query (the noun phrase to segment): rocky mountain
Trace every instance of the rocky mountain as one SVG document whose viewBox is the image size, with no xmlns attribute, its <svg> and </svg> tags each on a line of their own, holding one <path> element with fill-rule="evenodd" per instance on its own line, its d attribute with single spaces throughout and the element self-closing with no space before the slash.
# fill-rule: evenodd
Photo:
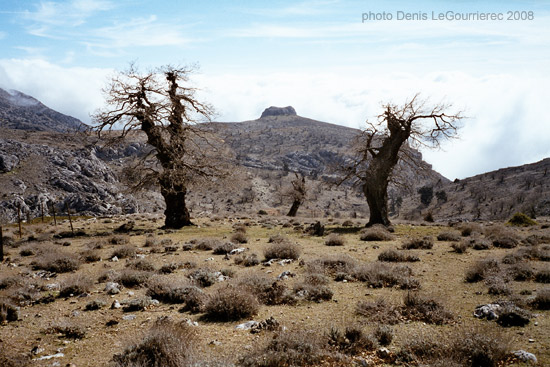
<svg viewBox="0 0 550 367">
<path fill-rule="evenodd" d="M 515 167 L 504 168 L 464 179 L 451 182 L 425 186 L 423 190 L 424 194 L 424 203 L 421 202 L 421 193 L 417 193 L 406 198 L 403 202 L 401 213 L 405 218 L 419 218 L 430 212 L 435 219 L 465 220 L 490 219 L 507 219 L 516 212 L 522 212 L 533 217 L 542 216 L 550 216 L 550 157 L 538 162 Z"/>
<path fill-rule="evenodd" d="M 207 188 L 203 186 L 191 187 L 188 197 L 192 216 L 230 213 L 243 214 L 256 212 L 261 209 L 274 214 L 285 214 L 291 204 L 287 194 L 296 173 L 306 176 L 307 198 L 298 214 L 316 216 L 368 216 L 368 209 L 364 196 L 359 190 L 348 185 L 335 186 L 330 184 L 338 177 L 333 168 L 347 159 L 350 145 L 359 130 L 301 117 L 291 106 L 281 108 L 272 106 L 266 109 L 258 119 L 241 122 L 213 122 L 200 126 L 223 139 L 234 155 L 237 165 L 233 176 L 226 182 Z M 31 119 L 26 124 L 11 124 L 10 128 L 0 127 L 0 214 L 9 220 L 16 218 L 17 206 L 36 217 L 47 202 L 56 202 L 58 211 L 68 205 L 77 213 L 92 215 L 106 215 L 136 212 L 162 212 L 163 206 L 162 198 L 156 191 L 146 191 L 139 194 L 129 193 L 124 183 L 122 172 L 129 163 L 146 152 L 145 137 L 139 133 L 133 134 L 123 143 L 106 146 L 104 141 L 84 132 L 66 134 L 61 132 L 76 124 L 59 122 L 52 128 L 46 124 L 41 130 L 28 128 L 39 124 Z M 436 219 L 457 218 L 469 219 L 506 217 L 515 209 L 539 215 L 549 215 L 549 181 L 546 174 L 550 159 L 531 165 L 501 170 L 459 181 L 451 182 L 433 170 L 424 162 L 419 152 L 412 152 L 413 160 L 424 166 L 422 171 L 404 163 L 396 168 L 402 180 L 401 185 L 390 185 L 390 210 L 395 218 L 418 219 L 430 211 Z M 12 109 L 11 121 L 24 121 L 28 110 Z M 27 96 L 19 100 L 19 105 L 24 105 L 26 99 L 31 106 L 44 106 L 33 98 Z M 13 98 L 13 94 L 4 92 L 2 101 Z"/>
<path fill-rule="evenodd" d="M 7 91 L 0 88 L 0 127 L 3 128 L 37 131 L 64 132 L 84 130 L 87 126 L 76 118 L 62 114 L 49 108 L 36 99 L 18 91 L 13 90 Z"/>
</svg>

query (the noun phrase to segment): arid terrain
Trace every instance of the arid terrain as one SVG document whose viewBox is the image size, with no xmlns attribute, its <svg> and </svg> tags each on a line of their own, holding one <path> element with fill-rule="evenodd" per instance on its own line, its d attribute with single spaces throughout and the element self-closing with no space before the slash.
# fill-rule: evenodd
<svg viewBox="0 0 550 367">
<path fill-rule="evenodd" d="M 549 220 L 542 218 L 533 226 L 520 227 L 496 223 L 466 223 L 452 227 L 419 222 L 396 222 L 391 233 L 381 228 L 364 229 L 365 220 L 324 218 L 325 232 L 318 237 L 308 230 L 315 220 L 301 217 L 294 219 L 266 216 L 196 218 L 196 226 L 167 231 L 159 229 L 163 221 L 157 216 L 144 214 L 109 218 L 76 218 L 73 238 L 67 219 L 55 226 L 50 218 L 23 226 L 21 240 L 16 225 L 4 227 L 5 261 L 0 264 L 0 294 L 4 322 L 0 329 L 0 355 L 5 366 L 100 366 L 128 360 L 142 353 L 152 353 L 146 346 L 130 354 L 127 348 L 140 342 L 152 327 L 188 337 L 189 349 L 170 351 L 176 356 L 182 353 L 201 366 L 242 365 L 322 365 L 326 366 L 423 365 L 451 366 L 530 365 L 511 353 L 522 350 L 535 355 L 540 366 L 550 365 L 549 281 L 550 239 Z M 473 317 L 477 306 L 495 304 L 496 321 Z M 259 322 L 274 319 L 243 331 L 236 326 L 252 320 Z M 170 329 L 182 321 L 183 335 Z M 162 345 L 156 351 L 162 355 Z"/>
</svg>

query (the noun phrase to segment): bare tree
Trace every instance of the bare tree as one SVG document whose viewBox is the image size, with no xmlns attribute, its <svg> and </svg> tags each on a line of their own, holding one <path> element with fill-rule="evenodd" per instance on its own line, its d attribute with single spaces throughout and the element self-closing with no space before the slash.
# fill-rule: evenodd
<svg viewBox="0 0 550 367">
<path fill-rule="evenodd" d="M 350 163 L 344 167 L 344 176 L 342 181 L 351 180 L 360 184 L 369 206 L 370 218 L 367 226 L 375 224 L 389 225 L 388 210 L 388 187 L 394 168 L 400 160 L 415 163 L 410 158 L 411 148 L 417 148 L 423 146 L 434 148 L 438 148 L 441 140 L 456 137 L 459 122 L 463 117 L 460 113 L 450 114 L 444 112 L 451 106 L 443 104 L 437 104 L 431 107 L 426 106 L 426 101 L 420 100 L 418 94 L 401 106 L 390 104 L 383 105 L 384 111 L 378 118 L 377 123 L 371 123 L 367 121 L 368 128 L 358 136 L 354 145 L 354 157 Z"/>
<path fill-rule="evenodd" d="M 206 155 L 215 152 L 219 149 L 212 145 L 212 136 L 196 123 L 210 120 L 213 110 L 208 104 L 200 102 L 196 99 L 196 88 L 187 86 L 192 69 L 167 66 L 151 71 L 143 73 L 139 71 L 132 65 L 127 71 L 116 74 L 105 89 L 106 107 L 96 112 L 93 117 L 98 134 L 106 130 L 118 130 L 120 134 L 114 134 L 119 138 L 125 138 L 130 131 L 137 130 L 145 133 L 149 145 L 153 148 L 150 153 L 156 164 L 147 164 L 144 157 L 143 164 L 147 173 L 136 176 L 136 187 L 150 183 L 157 184 L 165 201 L 165 228 L 179 228 L 192 224 L 186 202 L 186 196 L 190 184 L 199 177 L 211 181 L 219 172 Z"/>
<path fill-rule="evenodd" d="M 299 208 L 304 201 L 305 200 L 306 192 L 305 176 L 295 173 L 295 178 L 291 182 L 292 188 L 285 195 L 291 197 L 293 201 L 290 209 L 287 215 L 291 217 L 295 217 Z"/>
</svg>

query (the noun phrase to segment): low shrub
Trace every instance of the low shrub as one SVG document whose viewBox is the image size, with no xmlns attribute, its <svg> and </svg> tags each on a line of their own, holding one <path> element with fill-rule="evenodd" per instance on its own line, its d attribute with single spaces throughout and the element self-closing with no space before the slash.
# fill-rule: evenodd
<svg viewBox="0 0 550 367">
<path fill-rule="evenodd" d="M 136 256 L 137 252 L 136 248 L 133 246 L 129 245 L 127 246 L 123 246 L 114 250 L 111 255 L 111 258 L 116 256 L 116 257 L 120 259 L 127 258 L 132 258 Z"/>
<path fill-rule="evenodd" d="M 388 229 L 383 226 L 374 226 L 365 229 L 360 232 L 360 240 L 365 241 L 390 241 L 394 239 L 392 235 L 388 230 Z"/>
<path fill-rule="evenodd" d="M 266 260 L 275 259 L 293 259 L 295 260 L 299 258 L 301 252 L 300 247 L 296 244 L 289 241 L 284 241 L 280 242 L 275 242 L 267 247 L 264 251 L 264 256 Z"/>
<path fill-rule="evenodd" d="M 391 265 L 383 263 L 374 263 L 358 266 L 354 269 L 352 275 L 355 280 L 363 282 L 374 288 L 389 287 L 399 286 L 402 289 L 416 289 L 420 288 L 420 284 L 416 279 L 412 277 L 412 271 L 409 267 L 400 265 Z"/>
<path fill-rule="evenodd" d="M 466 282 L 472 283 L 477 282 L 484 280 L 489 273 L 496 273 L 500 271 L 500 263 L 495 259 L 489 258 L 487 259 L 483 259 L 478 261 L 473 264 L 466 270 L 465 277 Z"/>
<path fill-rule="evenodd" d="M 403 297 L 403 305 L 400 310 L 401 315 L 408 320 L 425 322 L 431 324 L 442 325 L 452 320 L 453 318 L 452 314 L 446 310 L 440 302 L 432 298 L 428 298 L 421 296 L 417 293 L 409 292 Z"/>
<path fill-rule="evenodd" d="M 537 222 L 530 218 L 530 217 L 523 213 L 517 212 L 510 219 L 507 223 L 512 226 L 526 227 L 530 226 L 537 225 Z"/>
<path fill-rule="evenodd" d="M 147 283 L 147 288 L 146 295 L 165 303 L 180 304 L 185 304 L 184 310 L 196 312 L 200 310 L 204 302 L 204 292 L 199 288 L 184 281 L 171 279 L 171 278 L 157 276 L 150 279 Z"/>
<path fill-rule="evenodd" d="M 550 288 L 546 288 L 538 291 L 535 297 L 531 303 L 531 306 L 538 310 L 550 310 Z"/>
<path fill-rule="evenodd" d="M 241 244 L 247 243 L 248 241 L 248 237 L 247 237 L 245 232 L 238 231 L 231 236 L 231 242 Z"/>
<path fill-rule="evenodd" d="M 161 266 L 158 271 L 161 274 L 170 274 L 183 267 L 183 265 L 178 263 L 169 263 Z"/>
<path fill-rule="evenodd" d="M 322 284 L 308 282 L 307 280 L 304 281 L 296 284 L 294 288 L 294 292 L 298 297 L 303 298 L 309 301 L 316 302 L 328 301 L 332 299 L 333 295 L 333 291 L 326 285 Z"/>
<path fill-rule="evenodd" d="M 465 328 L 451 334 L 449 343 L 450 347 L 445 351 L 450 355 L 453 360 L 460 363 L 464 366 L 469 366 L 474 367 L 478 366 L 489 367 L 497 367 L 511 353 L 511 342 L 510 337 L 496 329 L 487 327 L 481 328 Z"/>
<path fill-rule="evenodd" d="M 389 262 L 416 262 L 421 260 L 416 256 L 412 255 L 408 255 L 400 252 L 393 249 L 388 249 L 379 254 L 378 259 L 378 261 Z"/>
<path fill-rule="evenodd" d="M 229 242 L 223 242 L 225 243 L 220 243 L 216 245 L 217 246 L 213 248 L 213 254 L 220 255 L 224 255 L 230 252 L 236 248 L 238 247 L 233 243 Z"/>
<path fill-rule="evenodd" d="M 155 271 L 155 267 L 154 266 L 150 261 L 143 259 L 137 259 L 139 260 L 130 261 L 126 263 L 126 267 L 130 269 L 138 270 L 143 271 Z"/>
<path fill-rule="evenodd" d="M 365 334 L 361 328 L 357 326 L 347 326 L 343 332 L 336 328 L 331 328 L 328 334 L 328 344 L 336 348 L 337 350 L 346 354 L 355 355 L 367 351 L 375 350 L 377 346 L 377 340 L 371 335 Z"/>
<path fill-rule="evenodd" d="M 113 235 L 108 239 L 108 243 L 114 245 L 124 245 L 129 243 L 130 237 L 127 235 Z"/>
<path fill-rule="evenodd" d="M 493 276 L 488 278 L 485 282 L 488 288 L 488 294 L 495 295 L 510 295 L 512 292 L 509 286 L 504 279 L 503 279 L 499 276 Z"/>
<path fill-rule="evenodd" d="M 223 244 L 221 240 L 214 238 L 201 238 L 203 239 L 191 241 L 196 243 L 195 244 L 195 249 L 199 250 L 208 251 L 209 251 Z"/>
<path fill-rule="evenodd" d="M 446 231 L 438 234 L 437 239 L 439 241 L 448 241 L 455 242 L 459 241 L 461 236 L 459 232 L 451 231 Z"/>
<path fill-rule="evenodd" d="M 461 236 L 466 237 L 470 236 L 474 234 L 483 234 L 483 228 L 480 224 L 476 223 L 466 223 L 459 226 L 459 230 L 461 231 Z"/>
<path fill-rule="evenodd" d="M 52 272 L 60 273 L 64 273 L 73 271 L 78 270 L 81 264 L 80 260 L 73 255 L 69 253 L 65 253 L 58 250 L 48 251 L 40 254 L 31 264 L 32 268 L 36 270 L 44 270 Z"/>
<path fill-rule="evenodd" d="M 93 300 L 89 302 L 88 302 L 85 307 L 85 310 L 88 311 L 98 310 L 106 306 L 106 302 L 105 302 L 101 300 Z"/>
<path fill-rule="evenodd" d="M 126 287 L 131 288 L 144 286 L 149 278 L 151 277 L 152 273 L 147 271 L 143 271 L 128 269 L 124 269 L 117 278 L 117 282 L 121 283 Z"/>
<path fill-rule="evenodd" d="M 85 262 L 87 263 L 91 263 L 96 262 L 101 260 L 101 257 L 98 251 L 96 250 L 89 249 L 84 251 L 80 253 L 80 259 Z"/>
<path fill-rule="evenodd" d="M 252 254 L 241 254 L 237 255 L 234 259 L 235 264 L 240 265 L 247 267 L 255 266 L 259 264 L 261 262 L 260 261 L 258 257 L 255 253 L 250 253 Z"/>
<path fill-rule="evenodd" d="M 529 280 L 533 278 L 534 273 L 531 267 L 528 263 L 521 262 L 516 264 L 515 264 L 508 268 L 508 273 L 511 278 L 516 281 L 525 281 Z"/>
<path fill-rule="evenodd" d="M 398 311 L 395 306 L 388 304 L 384 298 L 379 298 L 374 301 L 359 301 L 356 306 L 355 311 L 356 314 L 365 317 L 374 322 L 392 325 L 396 324 L 400 322 L 400 315 Z"/>
<path fill-rule="evenodd" d="M 434 243 L 433 238 L 429 237 L 430 236 L 426 236 L 422 238 L 417 237 L 410 239 L 403 243 L 401 248 L 409 250 L 410 249 L 432 249 L 434 245 Z"/>
<path fill-rule="evenodd" d="M 205 303 L 203 319 L 210 321 L 236 321 L 256 315 L 259 309 L 259 304 L 256 298 L 249 291 L 230 285 L 217 290 L 214 294 L 209 296 Z"/>
<path fill-rule="evenodd" d="M 545 270 L 541 270 L 536 273 L 534 278 L 536 282 L 541 283 L 550 283 L 550 269 L 543 269 Z"/>
<path fill-rule="evenodd" d="M 376 328 L 373 333 L 373 335 L 381 346 L 386 346 L 390 345 L 393 339 L 394 335 L 393 330 L 390 326 L 386 325 L 379 324 Z"/>
<path fill-rule="evenodd" d="M 112 359 L 114 367 L 127 367 L 150 366 L 177 367 L 194 365 L 197 340 L 196 333 L 192 326 L 190 326 L 185 323 L 176 323 L 166 318 L 162 318 L 157 321 L 140 342 L 134 344 L 129 346 L 120 354 L 115 354 Z"/>
<path fill-rule="evenodd" d="M 338 234 L 333 233 L 329 235 L 325 241 L 325 245 L 328 246 L 344 246 L 345 242 L 345 241 L 344 237 Z"/>
<path fill-rule="evenodd" d="M 329 256 L 313 260 L 307 264 L 309 271 L 314 272 L 321 272 L 326 275 L 330 275 L 336 277 L 336 275 L 346 274 L 351 276 L 358 264 L 355 259 L 348 255 L 336 255 L 332 256 Z"/>
<path fill-rule="evenodd" d="M 0 323 L 17 321 L 19 318 L 19 308 L 14 305 L 6 299 L 4 299 L 0 298 Z"/>
<path fill-rule="evenodd" d="M 477 237 L 475 237 L 468 242 L 471 247 L 475 250 L 487 250 L 491 248 L 492 246 L 491 242 L 489 240 Z"/>
<path fill-rule="evenodd" d="M 270 278 L 262 274 L 252 274 L 239 280 L 238 285 L 241 288 L 245 289 L 255 295 L 259 302 L 266 305 L 278 305 L 287 304 L 292 305 L 296 303 L 296 300 L 294 296 L 288 289 L 284 283 Z"/>
<path fill-rule="evenodd" d="M 208 287 L 214 284 L 218 281 L 219 274 L 215 271 L 208 268 L 199 268 L 189 273 L 188 277 L 197 283 L 201 287 Z"/>
<path fill-rule="evenodd" d="M 0 279 L 0 290 L 5 289 L 9 289 L 13 287 L 19 287 L 23 285 L 24 281 L 22 277 L 20 276 L 8 276 Z"/>
<path fill-rule="evenodd" d="M 466 253 L 470 245 L 468 241 L 459 241 L 461 242 L 451 244 L 451 249 L 452 247 L 453 251 L 459 254 L 461 254 Z"/>
<path fill-rule="evenodd" d="M 81 339 L 85 337 L 86 333 L 86 329 L 79 325 L 73 323 L 69 321 L 62 321 L 53 325 L 44 331 L 45 333 L 50 334 L 60 334 L 66 338 L 75 339 Z"/>
<path fill-rule="evenodd" d="M 260 347 L 249 352 L 238 361 L 240 366 L 247 367 L 254 367 L 258 366 L 267 367 L 292 366 L 310 366 L 317 365 L 330 354 L 326 350 L 326 340 L 319 337 L 318 333 L 299 330 L 291 330 L 278 333 L 269 342 L 265 347 Z"/>
<path fill-rule="evenodd" d="M 92 287 L 93 283 L 89 276 L 78 274 L 69 278 L 61 283 L 60 288 L 59 296 L 64 297 L 77 296 L 83 294 L 88 293 Z"/>
</svg>

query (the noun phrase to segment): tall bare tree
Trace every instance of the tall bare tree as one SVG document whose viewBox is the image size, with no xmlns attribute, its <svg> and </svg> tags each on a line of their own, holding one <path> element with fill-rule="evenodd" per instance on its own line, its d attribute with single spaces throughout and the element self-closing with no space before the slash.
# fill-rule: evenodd
<svg viewBox="0 0 550 367">
<path fill-rule="evenodd" d="M 418 94 L 403 105 L 387 104 L 383 105 L 384 112 L 378 116 L 378 120 L 375 124 L 367 121 L 367 127 L 358 137 L 354 145 L 354 157 L 350 163 L 344 167 L 344 176 L 342 181 L 351 180 L 359 183 L 366 198 L 370 212 L 370 217 L 367 226 L 375 224 L 389 225 L 390 221 L 388 217 L 388 185 L 392 176 L 394 168 L 400 160 L 407 160 L 411 149 L 422 147 L 438 148 L 442 140 L 456 137 L 460 121 L 463 117 L 460 112 L 456 113 L 446 113 L 451 105 L 439 104 L 428 106 L 426 101 L 420 99 Z"/>
<path fill-rule="evenodd" d="M 196 88 L 188 86 L 191 68 L 180 68 L 165 66 L 149 72 L 140 72 L 133 65 L 126 71 L 120 72 L 113 77 L 104 92 L 106 100 L 106 107 L 96 112 L 93 117 L 98 134 L 107 130 L 119 130 L 118 138 L 124 138 L 130 131 L 137 130 L 142 131 L 147 136 L 147 142 L 152 148 L 150 153 L 155 159 L 156 165 L 147 165 L 148 174 L 140 176 L 137 185 L 151 182 L 158 185 L 166 203 L 165 216 L 165 228 L 179 228 L 192 224 L 186 201 L 186 196 L 190 183 L 197 178 L 210 179 L 220 173 L 207 157 L 209 153 L 218 149 L 211 144 L 210 135 L 196 123 L 210 120 L 213 110 L 210 105 L 196 100 Z"/>
</svg>

